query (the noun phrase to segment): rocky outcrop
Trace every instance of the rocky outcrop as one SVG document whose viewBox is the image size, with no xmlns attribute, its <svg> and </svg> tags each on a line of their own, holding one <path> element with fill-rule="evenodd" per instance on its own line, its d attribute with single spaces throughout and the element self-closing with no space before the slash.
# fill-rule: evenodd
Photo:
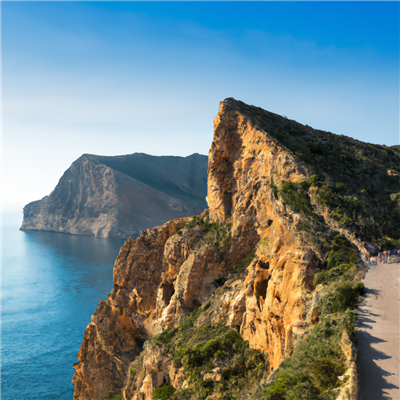
<svg viewBox="0 0 400 400">
<path fill-rule="evenodd" d="M 234 237 L 256 237 L 258 244 L 255 258 L 250 266 L 242 294 L 245 306 L 240 326 L 240 331 L 244 338 L 249 341 L 251 347 L 266 350 L 270 353 L 270 369 L 276 368 L 285 357 L 291 354 L 296 336 L 304 333 L 306 328 L 307 286 L 311 283 L 322 256 L 302 244 L 300 237 L 294 233 L 298 215 L 293 214 L 274 194 L 274 186 L 286 181 L 298 182 L 308 178 L 310 174 L 305 165 L 299 162 L 272 137 L 261 130 L 247 117 L 236 110 L 229 100 L 221 104 L 219 113 L 214 122 L 215 133 L 209 156 L 208 202 L 211 220 L 232 221 L 232 233 Z"/>
<path fill-rule="evenodd" d="M 107 301 L 101 302 L 85 333 L 74 378 L 76 400 L 100 400 L 120 393 L 125 400 L 151 400 L 154 389 L 162 385 L 173 385 L 177 390 L 190 386 L 183 369 L 158 347 L 147 341 L 143 353 L 141 343 L 159 333 L 176 327 L 198 306 L 205 305 L 195 323 L 199 326 L 223 324 L 239 332 L 252 349 L 258 349 L 269 354 L 269 374 L 294 352 L 298 342 L 319 323 L 318 298 L 322 285 L 314 286 L 315 274 L 326 266 L 332 240 L 338 233 L 335 219 L 320 200 L 316 186 L 310 186 L 314 168 L 278 139 L 272 123 L 265 125 L 265 121 L 275 121 L 276 126 L 285 125 L 287 119 L 228 98 L 221 105 L 214 123 L 214 137 L 209 156 L 207 210 L 197 217 L 177 219 L 142 233 L 136 241 L 128 240 L 122 248 L 114 266 L 114 288 Z M 339 224 L 344 233 L 361 254 L 368 252 L 365 244 L 347 224 Z M 298 185 L 300 192 L 290 192 L 287 199 L 279 189 L 288 181 Z M 206 374 L 212 382 L 220 372 L 218 365 Z M 305 131 L 318 132 L 291 121 Z M 295 201 L 299 201 L 305 211 L 299 211 Z M 342 343 L 347 353 L 348 343 Z"/>
<path fill-rule="evenodd" d="M 74 398 L 91 399 L 101 399 L 111 396 L 121 389 L 126 377 L 126 368 L 139 352 L 144 341 L 153 335 L 152 323 L 155 314 L 157 289 L 162 281 L 162 270 L 168 268 L 169 263 L 164 257 L 164 249 L 167 242 L 176 235 L 178 229 L 183 227 L 184 222 L 178 219 L 170 222 L 160 227 L 145 231 L 137 240 L 128 239 L 121 248 L 114 266 L 113 277 L 113 290 L 107 302 L 101 301 L 85 332 L 83 342 L 78 355 L 79 363 L 75 365 L 76 372 L 73 381 L 75 385 L 75 391 Z"/>
<path fill-rule="evenodd" d="M 84 155 L 74 162 L 64 174 L 53 192 L 41 200 L 30 203 L 24 207 L 24 219 L 20 230 L 41 230 L 104 237 L 137 237 L 140 232 L 151 227 L 162 224 L 171 219 L 200 213 L 205 208 L 207 157 L 196 154 L 188 157 L 157 157 L 136 153 L 128 156 L 108 157 Z"/>
<path fill-rule="evenodd" d="M 137 371 L 134 367 L 129 368 L 128 379 L 123 391 L 124 398 L 136 400 L 141 400 L 144 398 L 152 399 L 154 391 L 156 388 L 166 384 L 176 387 L 184 387 L 187 383 L 183 371 L 183 367 L 175 368 L 171 359 L 162 352 L 159 347 L 153 345 L 149 342 L 145 348 L 143 353 L 137 363 L 139 368 Z"/>
<path fill-rule="evenodd" d="M 340 378 L 345 381 L 344 385 L 342 386 L 337 400 L 358 400 L 358 382 L 356 362 L 357 352 L 357 348 L 356 346 L 349 337 L 345 330 L 342 335 L 341 346 L 344 353 L 346 357 L 346 365 L 347 369 L 344 375 Z"/>
</svg>

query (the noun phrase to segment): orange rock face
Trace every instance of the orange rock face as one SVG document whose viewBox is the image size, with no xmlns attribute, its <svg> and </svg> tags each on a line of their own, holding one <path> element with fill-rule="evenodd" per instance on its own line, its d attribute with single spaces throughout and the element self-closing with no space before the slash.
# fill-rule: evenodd
<svg viewBox="0 0 400 400">
<path fill-rule="evenodd" d="M 113 290 L 106 302 L 101 301 L 85 332 L 81 348 L 78 355 L 79 362 L 73 367 L 77 370 L 72 381 L 75 385 L 74 399 L 102 399 L 111 396 L 120 391 L 126 380 L 127 367 L 134 357 L 140 353 L 142 342 L 152 336 L 152 329 L 148 322 L 153 316 L 156 306 L 157 290 L 162 280 L 162 273 L 170 268 L 170 263 L 164 257 L 164 249 L 167 243 L 185 223 L 180 219 L 169 222 L 160 227 L 145 231 L 137 240 L 128 239 L 122 247 L 114 266 L 113 276 L 114 284 Z"/>
<path fill-rule="evenodd" d="M 230 290 L 213 297 L 213 302 L 197 323 L 222 323 L 240 332 L 251 348 L 268 351 L 271 371 L 293 352 L 299 337 L 311 329 L 318 319 L 318 310 L 314 307 L 315 295 L 312 284 L 316 270 L 326 254 L 321 254 L 321 248 L 306 242 L 296 228 L 301 215 L 295 212 L 276 195 L 276 188 L 284 181 L 299 182 L 310 177 L 309 168 L 241 111 L 240 104 L 229 98 L 220 104 L 219 112 L 214 121 L 214 139 L 209 153 L 208 202 L 209 224 L 216 222 L 229 232 L 225 243 L 214 231 L 206 232 L 202 226 L 186 225 L 191 219 L 177 219 L 157 228 L 145 231 L 136 241 L 128 240 L 122 248 L 114 266 L 114 288 L 107 301 L 101 302 L 85 333 L 73 381 L 75 385 L 74 400 L 101 400 L 122 392 L 125 400 L 151 400 L 154 388 L 166 383 L 178 388 L 186 384 L 181 371 L 175 369 L 168 358 L 157 349 L 146 346 L 142 368 L 133 380 L 129 376 L 129 366 L 142 349 L 142 343 L 156 334 L 177 326 L 188 313 L 211 298 L 215 291 L 215 277 L 228 274 Z M 251 263 L 243 274 L 229 275 L 229 271 L 250 254 Z"/>
<path fill-rule="evenodd" d="M 310 174 L 306 167 L 300 163 L 272 137 L 260 129 L 236 109 L 234 101 L 227 100 L 221 103 L 219 112 L 214 121 L 215 133 L 209 156 L 208 201 L 211 219 L 222 221 L 232 221 L 233 237 L 253 235 L 259 239 L 255 258 L 250 267 L 242 292 L 245 303 L 245 310 L 241 321 L 240 332 L 251 347 L 269 351 L 270 365 L 273 370 L 292 352 L 296 336 L 305 332 L 310 326 L 307 316 L 307 305 L 310 299 L 309 288 L 319 263 L 318 255 L 308 248 L 304 248 L 295 231 L 296 217 L 275 195 L 274 188 L 284 181 L 298 182 L 308 178 Z"/>
</svg>

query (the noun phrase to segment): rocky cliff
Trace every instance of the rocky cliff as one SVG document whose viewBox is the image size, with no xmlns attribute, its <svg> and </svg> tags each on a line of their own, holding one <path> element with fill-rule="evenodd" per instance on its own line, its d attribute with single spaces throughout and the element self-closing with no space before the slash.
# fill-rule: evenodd
<svg viewBox="0 0 400 400">
<path fill-rule="evenodd" d="M 123 237 L 136 237 L 141 231 L 164 223 L 173 218 L 191 215 L 201 212 L 205 207 L 207 171 L 207 157 L 197 154 L 186 157 L 157 157 L 139 153 L 130 155 L 113 157 L 98 156 L 86 154 L 77 159 L 64 174 L 53 192 L 41 200 L 30 203 L 24 207 L 24 217 L 21 230 L 41 230 L 106 237 L 110 236 Z"/>
<path fill-rule="evenodd" d="M 114 286 L 108 300 L 101 302 L 85 332 L 74 377 L 76 400 L 102 400 L 115 396 L 126 400 L 175 399 L 295 399 L 326 399 L 352 392 L 349 382 L 354 386 L 354 309 L 362 289 L 361 280 L 365 267 L 362 261 L 379 247 L 395 245 L 400 237 L 396 223 L 400 217 L 400 207 L 392 195 L 400 192 L 400 155 L 390 148 L 367 144 L 311 128 L 233 99 L 223 101 L 214 122 L 214 137 L 209 154 L 207 208 L 201 215 L 190 218 L 180 218 L 144 232 L 135 240 L 129 239 L 122 247 L 114 266 Z M 386 213 L 377 209 L 378 202 L 384 202 Z"/>
</svg>

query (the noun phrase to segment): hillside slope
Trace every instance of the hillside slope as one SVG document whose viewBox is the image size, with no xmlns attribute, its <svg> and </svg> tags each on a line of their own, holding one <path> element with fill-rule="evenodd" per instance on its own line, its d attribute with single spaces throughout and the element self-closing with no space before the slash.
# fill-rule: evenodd
<svg viewBox="0 0 400 400">
<path fill-rule="evenodd" d="M 150 400 L 154 398 L 187 399 L 333 399 L 355 399 L 356 389 L 354 334 L 355 308 L 363 286 L 360 282 L 365 272 L 364 260 L 379 248 L 396 246 L 400 238 L 395 223 L 400 216 L 399 155 L 388 147 L 371 145 L 304 126 L 277 115 L 230 98 L 222 102 L 214 123 L 214 137 L 209 154 L 207 210 L 198 216 L 173 220 L 161 226 L 145 231 L 135 240 L 128 239 L 121 249 L 113 270 L 113 289 L 107 301 L 101 301 L 86 330 L 78 356 L 79 361 L 74 367 L 75 400 L 100 400 L 120 395 L 125 400 Z M 377 231 L 372 236 L 364 227 L 368 224 Z M 381 200 L 387 209 L 382 212 L 376 207 Z M 342 153 L 345 161 L 336 162 Z"/>
<path fill-rule="evenodd" d="M 138 153 L 130 155 L 110 157 L 85 154 L 75 161 L 62 177 L 53 192 L 41 200 L 30 203 L 24 207 L 24 218 L 21 230 L 43 230 L 75 234 L 92 235 L 102 237 L 114 236 L 121 237 L 136 236 L 145 229 L 162 224 L 173 218 L 192 215 L 203 211 L 206 206 L 205 202 L 207 169 L 207 157 L 197 154 L 186 157 L 177 157 L 167 156 L 159 157 Z"/>
</svg>

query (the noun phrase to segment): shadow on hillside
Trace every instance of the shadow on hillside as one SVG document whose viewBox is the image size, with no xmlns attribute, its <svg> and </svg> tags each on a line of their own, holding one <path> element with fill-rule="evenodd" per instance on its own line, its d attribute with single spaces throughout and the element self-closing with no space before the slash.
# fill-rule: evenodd
<svg viewBox="0 0 400 400">
<path fill-rule="evenodd" d="M 377 350 L 372 347 L 373 344 L 378 343 L 385 342 L 384 340 L 374 337 L 370 333 L 363 331 L 357 331 L 358 345 L 357 363 L 357 368 L 359 383 L 359 400 L 387 400 L 388 398 L 383 391 L 386 389 L 398 389 L 398 386 L 388 383 L 385 378 L 392 375 L 392 374 L 384 370 L 375 363 L 375 360 L 382 360 L 391 359 L 392 357 L 387 355 L 382 352 Z"/>
</svg>

